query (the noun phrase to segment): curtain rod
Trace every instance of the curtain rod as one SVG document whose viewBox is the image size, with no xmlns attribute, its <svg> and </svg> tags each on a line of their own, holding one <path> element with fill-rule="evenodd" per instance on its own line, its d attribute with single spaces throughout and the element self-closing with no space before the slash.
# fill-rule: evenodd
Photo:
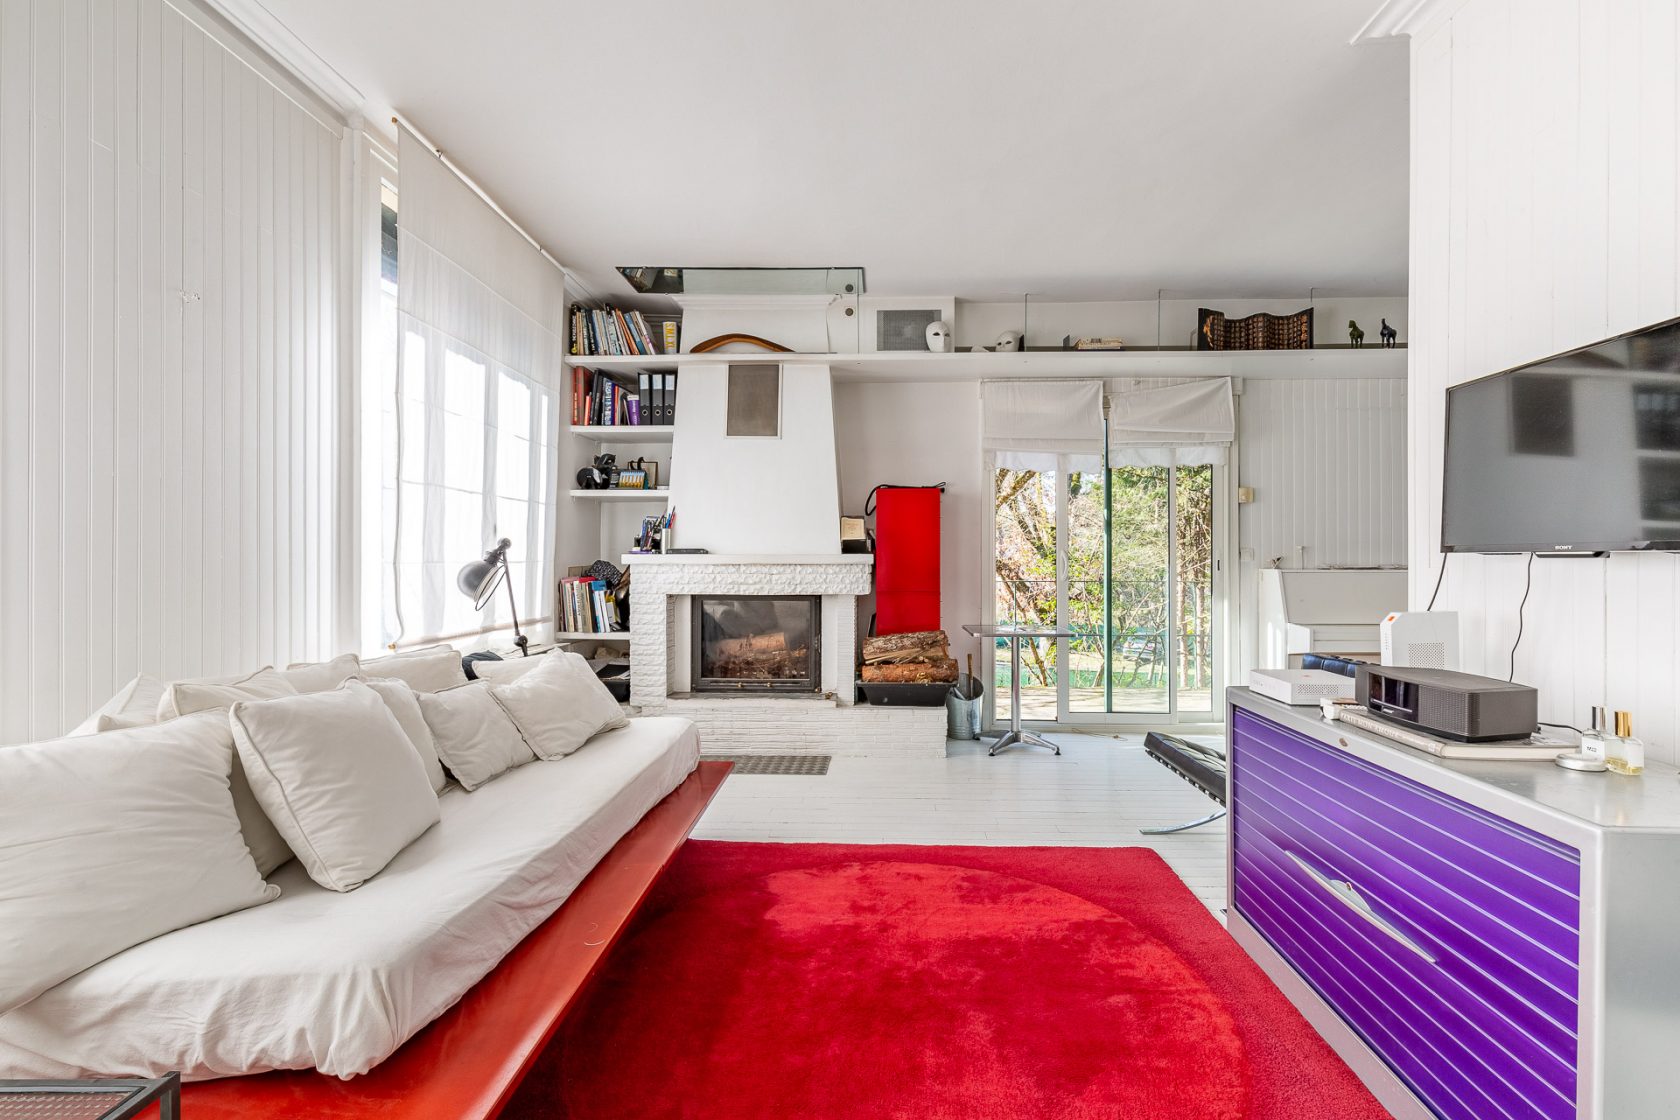
<svg viewBox="0 0 1680 1120">
<path fill-rule="evenodd" d="M 444 151 L 429 140 L 416 127 L 394 115 L 391 119 L 393 125 L 406 130 L 436 156 L 438 160 L 500 217 L 511 228 L 529 243 L 544 258 L 570 280 L 577 281 L 577 277 L 551 254 L 531 235 L 502 209 L 494 199 L 446 155 Z"/>
</svg>

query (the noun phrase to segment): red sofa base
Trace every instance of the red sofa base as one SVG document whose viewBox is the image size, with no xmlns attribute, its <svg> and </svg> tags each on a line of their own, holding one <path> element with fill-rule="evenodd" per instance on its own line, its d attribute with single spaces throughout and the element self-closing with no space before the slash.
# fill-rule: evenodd
<svg viewBox="0 0 1680 1120">
<path fill-rule="evenodd" d="M 485 1120 L 498 1114 L 687 837 L 732 767 L 728 762 L 700 762 L 697 769 L 614 846 L 555 914 L 530 934 L 454 1006 L 369 1073 L 346 1081 L 312 1071 L 283 1071 L 183 1085 L 183 1115 L 198 1120 L 289 1118 L 324 1120 L 413 1117 Z"/>
</svg>

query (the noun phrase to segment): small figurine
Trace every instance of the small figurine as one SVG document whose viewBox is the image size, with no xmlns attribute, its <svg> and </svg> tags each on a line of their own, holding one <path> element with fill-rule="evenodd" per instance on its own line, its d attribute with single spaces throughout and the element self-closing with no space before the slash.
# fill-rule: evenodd
<svg viewBox="0 0 1680 1120">
<path fill-rule="evenodd" d="M 1365 333 L 1358 325 L 1355 320 L 1350 319 L 1348 324 L 1350 341 L 1352 348 L 1362 348 Z"/>
<path fill-rule="evenodd" d="M 1386 322 L 1384 317 L 1381 321 L 1380 336 L 1382 348 L 1394 348 L 1397 344 L 1397 330 Z"/>
<path fill-rule="evenodd" d="M 603 453 L 596 456 L 590 466 L 581 469 L 577 472 L 576 481 L 579 489 L 590 490 L 611 488 L 617 471 L 615 454 Z"/>
</svg>

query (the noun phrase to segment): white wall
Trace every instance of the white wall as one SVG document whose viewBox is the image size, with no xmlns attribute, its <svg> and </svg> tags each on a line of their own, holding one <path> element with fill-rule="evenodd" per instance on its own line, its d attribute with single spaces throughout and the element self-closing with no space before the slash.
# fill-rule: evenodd
<svg viewBox="0 0 1680 1120">
<path fill-rule="evenodd" d="M 198 9 L 150 0 L 63 0 L 48 4 L 0 3 L 0 628 L 11 656 L 0 682 L 0 742 L 54 734 L 76 722 L 137 671 L 176 677 L 253 667 L 324 652 L 334 643 L 340 333 L 341 129 L 321 106 L 288 85 Z"/>
<path fill-rule="evenodd" d="M 1253 556 L 1239 563 L 1238 671 L 1252 662 L 1256 566 L 1277 555 L 1313 567 L 1336 565 L 1399 565 L 1405 563 L 1405 386 L 1400 380 L 1247 380 L 1238 401 L 1239 443 L 1237 483 L 1256 487 L 1256 503 L 1242 507 L 1237 520 L 1241 553 Z M 979 621 L 990 586 L 990 494 L 981 465 L 977 383 L 914 384 L 843 383 L 835 389 L 842 502 L 846 513 L 861 513 L 869 489 L 880 483 L 920 484 L 947 483 L 942 526 L 942 622 L 959 657 L 980 647 L 960 633 L 961 623 Z M 867 626 L 869 606 L 865 603 L 859 625 Z"/>
<path fill-rule="evenodd" d="M 978 382 L 959 383 L 842 383 L 835 386 L 834 401 L 839 450 L 841 503 L 844 513 L 861 517 L 869 491 L 879 484 L 914 485 L 948 484 L 941 505 L 941 623 L 960 663 L 969 652 L 979 657 L 982 645 L 961 632 L 963 622 L 981 622 L 984 597 L 988 594 L 990 499 L 981 471 Z M 859 632 L 866 634 L 873 607 L 873 595 L 859 603 Z"/>
<path fill-rule="evenodd" d="M 1256 662 L 1258 571 L 1280 560 L 1283 567 L 1402 566 L 1406 563 L 1406 383 L 1399 379 L 1249 379 L 1245 380 L 1238 401 L 1238 485 L 1254 488 L 1255 500 L 1238 508 L 1239 570 L 1243 592 L 1240 607 L 1239 681 Z"/>
<path fill-rule="evenodd" d="M 815 554 L 839 552 L 839 513 L 832 384 L 826 364 L 782 364 L 780 437 L 774 438 L 726 436 L 728 365 L 688 365 L 679 366 L 677 421 L 671 456 L 681 464 L 671 470 L 670 506 L 675 513 L 675 542 L 678 547 L 703 547 L 715 553 Z M 760 363 L 758 356 L 744 355 L 743 362 Z"/>
<path fill-rule="evenodd" d="M 1366 333 L 1365 345 L 1378 345 L 1380 323 L 1384 317 L 1399 333 L 1400 343 L 1408 342 L 1407 296 L 1339 297 L 1318 293 L 1314 300 L 1307 297 L 1272 299 L 1177 298 L 1152 301 L 1023 302 L 958 301 L 956 335 L 958 348 L 992 345 L 1002 331 L 1024 329 L 1029 347 L 1059 347 L 1066 336 L 1122 336 L 1130 346 L 1195 346 L 1198 308 L 1209 307 L 1236 317 L 1262 312 L 1287 314 L 1314 307 L 1314 339 L 1316 346 L 1349 345 L 1347 322 L 1353 318 Z"/>
<path fill-rule="evenodd" d="M 1680 314 L 1677 280 L 1680 132 L 1680 26 L 1670 0 L 1561 0 L 1519 5 L 1503 0 L 1468 0 L 1412 42 L 1412 321 L 1410 429 L 1412 604 L 1425 604 L 1442 560 L 1438 552 L 1444 401 L 1446 386 Z M 1629 709 L 1654 758 L 1680 762 L 1680 565 L 1673 557 L 1618 554 L 1603 560 L 1537 561 L 1515 677 L 1540 689 L 1541 719 L 1580 723 L 1594 703 Z M 1464 612 L 1465 669 L 1505 677 L 1517 628 L 1527 558 L 1454 555 L 1437 604 Z"/>
</svg>

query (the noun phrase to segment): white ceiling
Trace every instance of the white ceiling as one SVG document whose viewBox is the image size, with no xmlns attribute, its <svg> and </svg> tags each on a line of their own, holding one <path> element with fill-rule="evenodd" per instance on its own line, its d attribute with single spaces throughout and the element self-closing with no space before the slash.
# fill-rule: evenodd
<svg viewBox="0 0 1680 1120">
<path fill-rule="evenodd" d="M 871 293 L 1062 299 L 1153 298 L 1158 289 L 1189 296 L 1404 293 L 1406 284 L 1407 76 L 1405 40 L 1350 47 L 1374 0 L 1019 0 L 851 0 L 655 0 L 631 3 L 519 0 L 260 0 L 269 11 L 362 94 L 370 120 L 399 112 L 437 144 L 561 260 L 607 291 L 629 291 L 607 277 L 617 264 L 864 266 Z"/>
</svg>

